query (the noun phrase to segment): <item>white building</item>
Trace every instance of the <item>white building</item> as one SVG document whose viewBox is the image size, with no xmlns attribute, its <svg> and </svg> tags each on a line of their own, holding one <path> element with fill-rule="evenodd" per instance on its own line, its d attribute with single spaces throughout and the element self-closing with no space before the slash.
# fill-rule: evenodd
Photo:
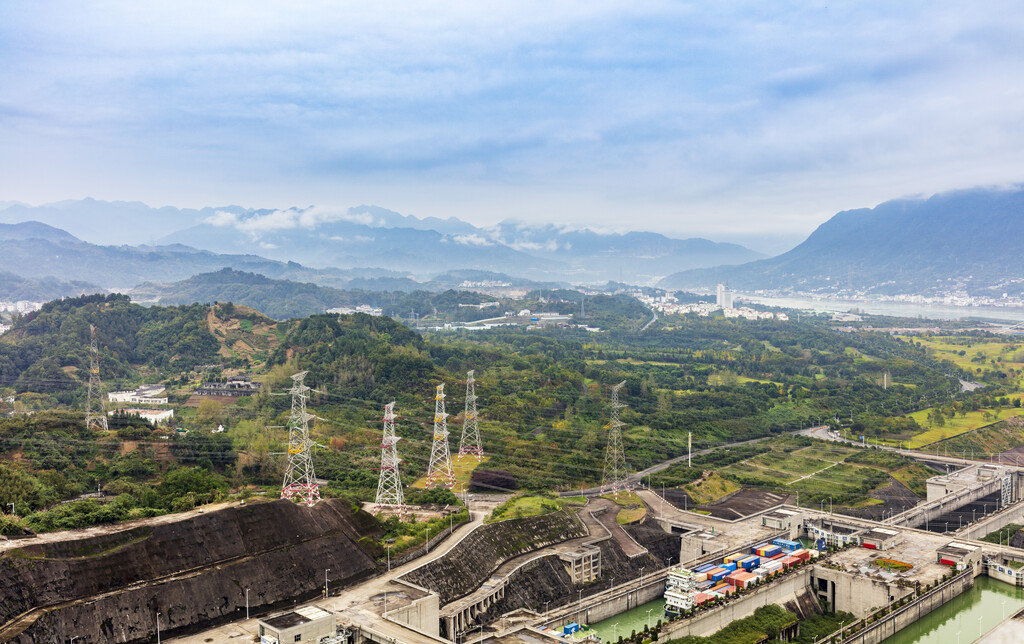
<svg viewBox="0 0 1024 644">
<path fill-rule="evenodd" d="M 112 416 L 119 412 L 129 415 L 136 415 L 154 424 L 162 424 L 167 422 L 174 417 L 174 409 L 128 408 L 109 411 L 108 415 Z"/>
<path fill-rule="evenodd" d="M 666 582 L 666 590 L 664 594 L 666 614 L 678 614 L 692 609 L 695 605 L 696 584 L 692 571 L 681 567 L 670 570 Z"/>
<path fill-rule="evenodd" d="M 144 404 L 157 405 L 164 405 L 168 404 L 168 396 L 160 396 L 165 390 L 164 385 L 143 385 L 135 390 L 116 391 L 108 393 L 108 401 L 114 403 Z"/>
<path fill-rule="evenodd" d="M 8 324 L 0 323 L 0 335 L 4 334 L 12 328 L 12 325 Z"/>
</svg>

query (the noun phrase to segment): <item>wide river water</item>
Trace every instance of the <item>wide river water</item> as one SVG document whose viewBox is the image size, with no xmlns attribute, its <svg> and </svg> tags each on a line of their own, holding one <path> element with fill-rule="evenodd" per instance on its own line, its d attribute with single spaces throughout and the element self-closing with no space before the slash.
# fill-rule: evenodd
<svg viewBox="0 0 1024 644">
<path fill-rule="evenodd" d="M 967 318 L 979 318 L 1009 321 L 1024 321 L 1024 308 L 1011 308 L 976 306 L 967 307 L 938 304 L 924 304 L 881 301 L 855 301 L 835 299 L 822 300 L 809 298 L 789 297 L 762 297 L 753 295 L 739 294 L 741 298 L 752 302 L 770 306 L 826 312 L 848 312 L 855 309 L 865 313 L 898 317 L 955 320 Z"/>
</svg>

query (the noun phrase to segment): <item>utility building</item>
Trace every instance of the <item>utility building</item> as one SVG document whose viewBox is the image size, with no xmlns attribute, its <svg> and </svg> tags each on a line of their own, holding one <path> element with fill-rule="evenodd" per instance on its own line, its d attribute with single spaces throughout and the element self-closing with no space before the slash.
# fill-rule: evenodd
<svg viewBox="0 0 1024 644">
<path fill-rule="evenodd" d="M 261 644 L 275 644 L 316 643 L 325 638 L 333 637 L 336 631 L 335 614 L 315 606 L 307 606 L 268 618 L 259 620 L 259 634 Z"/>
</svg>

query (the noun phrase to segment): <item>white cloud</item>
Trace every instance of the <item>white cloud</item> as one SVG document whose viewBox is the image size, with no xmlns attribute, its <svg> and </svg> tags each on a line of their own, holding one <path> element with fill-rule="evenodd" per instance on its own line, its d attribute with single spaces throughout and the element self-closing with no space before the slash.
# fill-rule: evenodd
<svg viewBox="0 0 1024 644">
<path fill-rule="evenodd" d="M 190 206 L 237 202 L 283 207 L 273 213 L 236 217 L 218 212 L 209 222 L 259 235 L 344 220 L 379 226 L 372 215 L 346 212 L 351 203 L 376 203 L 424 216 L 456 216 L 479 225 L 512 216 L 541 223 L 565 221 L 597 231 L 645 228 L 668 231 L 806 230 L 839 209 L 871 205 L 888 198 L 975 185 L 1020 181 L 1024 158 L 1024 93 L 1020 89 L 1024 5 L 1006 0 L 969 4 L 946 1 L 895 3 L 878 0 L 841 4 L 739 2 L 722 5 L 607 0 L 499 3 L 328 3 L 244 2 L 107 3 L 1 3 L 0 168 L 9 192 L 0 197 L 38 203 L 86 195 Z M 325 207 L 288 210 L 295 203 L 323 203 Z"/>
<path fill-rule="evenodd" d="M 238 215 L 235 213 L 224 211 L 217 211 L 203 222 L 218 227 L 236 226 L 239 220 Z"/>
<path fill-rule="evenodd" d="M 474 233 L 472 234 L 453 235 L 453 240 L 457 243 L 465 245 L 484 246 L 493 246 L 494 242 L 478 234 Z"/>
</svg>

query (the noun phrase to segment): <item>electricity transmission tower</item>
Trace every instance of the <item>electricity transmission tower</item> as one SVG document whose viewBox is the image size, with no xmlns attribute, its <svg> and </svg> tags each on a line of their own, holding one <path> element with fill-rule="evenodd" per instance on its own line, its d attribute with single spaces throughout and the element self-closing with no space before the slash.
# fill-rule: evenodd
<svg viewBox="0 0 1024 644">
<path fill-rule="evenodd" d="M 394 422 L 396 417 L 394 413 L 395 402 L 391 402 L 384 407 L 381 462 L 379 481 L 375 502 L 375 509 L 379 512 L 386 509 L 397 510 L 401 515 L 406 513 L 402 483 L 399 474 L 399 465 L 401 461 L 398 456 L 396 445 L 400 439 L 395 432 Z"/>
<path fill-rule="evenodd" d="M 455 482 L 448 440 L 447 417 L 444 402 L 444 383 L 436 387 L 435 404 L 435 411 L 431 457 L 427 472 L 426 485 L 429 488 L 445 486 L 450 489 L 454 487 Z"/>
<path fill-rule="evenodd" d="M 306 403 L 310 389 L 302 382 L 308 372 L 304 371 L 292 375 L 293 385 L 289 392 L 292 397 L 292 408 L 288 423 L 289 431 L 288 462 L 281 494 L 282 499 L 298 500 L 310 507 L 320 499 L 320 495 L 313 468 L 311 451 L 314 444 L 309 436 L 309 421 L 315 417 L 306 410 Z"/>
<path fill-rule="evenodd" d="M 478 461 L 482 461 L 483 453 L 477 418 L 474 371 L 472 370 L 467 373 L 467 381 L 465 407 L 462 436 L 460 441 L 459 454 L 461 456 L 472 454 L 477 456 Z"/>
<path fill-rule="evenodd" d="M 86 415 L 86 428 L 94 427 L 104 430 L 108 430 L 108 421 L 105 406 L 103 399 L 102 385 L 99 373 L 99 362 L 96 327 L 90 324 L 90 375 L 88 385 L 87 402 L 85 411 Z"/>
<path fill-rule="evenodd" d="M 622 428 L 624 424 L 619 419 L 619 410 L 627 405 L 619 402 L 619 393 L 627 382 L 623 381 L 612 388 L 612 396 L 610 406 L 610 415 L 611 419 L 608 426 L 607 439 L 601 489 L 602 494 L 610 492 L 614 493 L 630 489 L 627 466 L 625 460 L 622 442 Z"/>
</svg>

